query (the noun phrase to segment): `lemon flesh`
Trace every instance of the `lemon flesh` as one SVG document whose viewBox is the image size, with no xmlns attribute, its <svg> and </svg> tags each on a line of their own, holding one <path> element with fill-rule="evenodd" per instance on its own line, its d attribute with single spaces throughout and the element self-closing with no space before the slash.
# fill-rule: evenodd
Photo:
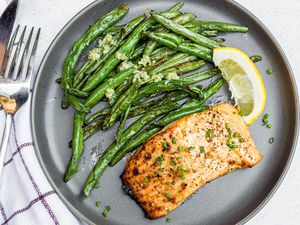
<svg viewBox="0 0 300 225">
<path fill-rule="evenodd" d="M 245 122 L 249 125 L 261 114 L 265 106 L 266 100 L 266 93 L 264 84 L 261 76 L 255 65 L 245 53 L 238 49 L 230 47 L 221 47 L 219 48 L 215 48 L 213 58 L 215 65 L 218 66 L 222 73 L 223 78 L 227 81 L 233 98 L 234 98 L 239 108 L 241 114 L 244 118 Z"/>
</svg>

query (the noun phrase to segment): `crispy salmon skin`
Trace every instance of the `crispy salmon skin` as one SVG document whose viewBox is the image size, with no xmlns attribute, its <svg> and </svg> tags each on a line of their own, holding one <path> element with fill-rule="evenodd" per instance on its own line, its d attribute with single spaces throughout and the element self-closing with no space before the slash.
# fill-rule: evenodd
<svg viewBox="0 0 300 225">
<path fill-rule="evenodd" d="M 222 103 L 202 112 L 190 115 L 179 120 L 166 127 L 163 131 L 150 138 L 132 157 L 129 161 L 122 175 L 122 179 L 132 192 L 134 197 L 144 210 L 149 218 L 158 218 L 166 215 L 175 208 L 195 191 L 207 183 L 221 176 L 239 168 L 252 167 L 262 160 L 262 156 L 256 147 L 248 129 L 242 118 L 239 114 L 236 108 L 228 104 Z"/>
</svg>

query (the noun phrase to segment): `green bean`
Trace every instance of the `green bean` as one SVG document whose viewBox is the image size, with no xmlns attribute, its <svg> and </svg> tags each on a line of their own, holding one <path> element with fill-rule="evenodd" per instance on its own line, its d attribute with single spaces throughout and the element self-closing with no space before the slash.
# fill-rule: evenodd
<svg viewBox="0 0 300 225">
<path fill-rule="evenodd" d="M 145 17 L 146 16 L 139 16 L 135 18 L 123 27 L 123 28 L 120 32 L 119 38 L 118 36 L 117 39 L 117 43 L 110 49 L 108 53 L 103 56 L 97 61 L 87 69 L 86 73 L 89 74 L 93 73 L 94 72 L 99 68 L 101 64 L 107 60 L 123 43 L 124 45 L 124 40 L 140 23 L 144 21 Z"/>
<path fill-rule="evenodd" d="M 198 33 L 206 37 L 214 37 L 218 35 L 218 31 L 212 30 L 213 31 L 207 30 L 203 30 Z"/>
<path fill-rule="evenodd" d="M 115 139 L 117 143 L 120 141 L 120 138 L 124 129 L 125 125 L 125 123 L 129 115 L 130 110 L 131 106 L 128 106 L 126 110 L 125 109 L 124 113 L 122 113 L 120 120 L 120 124 L 115 135 Z"/>
<path fill-rule="evenodd" d="M 182 14 L 172 19 L 172 21 L 178 24 L 185 24 L 195 19 L 196 16 L 194 14 L 188 13 L 184 13 L 186 14 Z M 158 43 L 152 40 L 151 40 L 149 41 L 148 41 L 147 45 L 144 51 L 144 55 L 146 55 L 150 56 L 155 48 L 157 47 Z M 168 31 L 163 27 L 159 27 L 161 28 L 156 29 L 155 32 Z"/>
<path fill-rule="evenodd" d="M 115 35 L 115 34 L 120 32 L 124 27 L 124 25 L 114 25 L 114 26 L 107 28 L 103 33 L 103 35 L 112 34 L 110 35 Z"/>
<path fill-rule="evenodd" d="M 217 43 L 210 39 L 206 37 L 188 29 L 182 25 L 177 24 L 175 23 L 171 20 L 161 15 L 155 13 L 151 13 L 153 19 L 154 19 L 168 29 L 191 40 L 198 44 L 212 49 L 220 46 Z"/>
<path fill-rule="evenodd" d="M 162 32 L 158 33 L 149 32 L 145 32 L 145 33 L 150 39 L 154 40 L 163 45 L 178 51 L 184 52 L 199 57 L 208 61 L 212 61 L 212 51 L 209 49 L 200 45 L 194 43 L 184 42 L 186 41 L 182 38 L 176 35 L 175 34 Z"/>
<path fill-rule="evenodd" d="M 57 78 L 55 81 L 56 83 L 60 85 L 62 80 L 62 78 Z"/>
<path fill-rule="evenodd" d="M 204 94 L 204 99 L 194 102 L 198 104 L 192 104 L 186 103 L 178 109 L 172 111 L 160 119 L 149 126 L 149 128 L 143 131 L 124 145 L 122 149 L 116 154 L 110 164 L 110 166 L 113 166 L 120 161 L 123 156 L 145 142 L 148 139 L 162 129 L 160 128 L 165 126 L 179 119 L 194 113 L 201 112 L 209 107 L 202 105 L 210 96 L 214 94 L 220 89 L 224 82 L 222 78 L 217 80 L 203 90 Z"/>
<path fill-rule="evenodd" d="M 142 23 L 136 28 L 134 30 L 129 37 L 121 47 L 111 56 L 109 58 L 105 63 L 101 69 L 94 74 L 93 75 L 92 79 L 88 80 L 82 90 L 86 92 L 88 92 L 96 88 L 106 77 L 121 61 L 120 57 L 121 58 L 129 58 L 129 55 L 139 41 L 143 32 L 144 32 L 152 26 L 155 22 L 155 21 L 151 19 L 148 19 Z M 163 16 L 172 17 L 177 16 L 179 12 L 175 11 L 168 11 L 161 14 L 165 15 Z"/>
<path fill-rule="evenodd" d="M 81 112 L 76 111 L 74 118 L 73 129 L 72 149 L 72 155 L 70 159 L 68 167 L 64 177 L 64 181 L 67 182 L 72 178 L 77 171 L 77 168 L 78 162 L 82 154 L 83 146 L 83 129 L 82 129 L 84 118 L 86 114 Z"/>
<path fill-rule="evenodd" d="M 249 58 L 254 62 L 254 63 L 259 62 L 262 60 L 262 56 L 258 55 L 254 55 Z"/>
<path fill-rule="evenodd" d="M 214 30 L 222 32 L 247 32 L 248 30 L 248 28 L 247 27 L 234 24 L 226 23 L 222 22 L 206 21 L 191 21 L 185 25 L 186 28 L 193 27 L 199 27 L 204 30 Z"/>
<path fill-rule="evenodd" d="M 151 61 L 154 62 L 152 61 L 157 61 L 166 56 L 174 55 L 176 52 L 175 50 L 165 47 L 160 47 L 162 48 L 157 48 L 157 49 L 153 51 L 152 55 L 150 57 Z"/>
<path fill-rule="evenodd" d="M 85 107 L 89 109 L 93 107 L 96 104 L 104 97 L 105 93 L 108 88 L 112 88 L 112 89 L 116 87 L 120 84 L 129 76 L 133 73 L 134 69 L 133 68 L 129 68 L 127 69 L 122 71 L 116 74 L 112 77 L 108 79 L 94 90 L 90 95 L 86 101 L 85 103 Z"/>
<path fill-rule="evenodd" d="M 179 90 L 184 91 L 188 93 L 194 98 L 201 98 L 202 94 L 202 91 L 198 88 L 192 85 L 180 80 L 163 80 L 156 82 L 150 83 L 140 89 L 135 100 L 135 102 L 137 102 L 145 98 L 150 96 L 159 94 L 163 92 L 170 91 Z"/>
<path fill-rule="evenodd" d="M 85 92 L 78 90 L 74 88 L 70 88 L 68 91 L 68 93 L 69 93 L 76 96 L 85 98 L 88 97 L 88 94 Z"/>
<path fill-rule="evenodd" d="M 171 58 L 159 66 L 153 69 L 148 73 L 151 75 L 162 72 L 167 69 L 174 67 L 187 62 L 197 59 L 197 57 L 189 55 L 190 54 L 182 53 L 176 53 L 175 55 L 171 56 Z"/>
<path fill-rule="evenodd" d="M 129 88 L 132 82 L 132 77 L 128 77 L 130 78 L 125 79 L 123 83 L 117 87 L 114 94 L 109 100 L 109 104 L 112 105 L 114 104 L 123 93 L 123 92 Z"/>
<path fill-rule="evenodd" d="M 96 113 L 92 114 L 92 115 L 85 119 L 84 124 L 87 125 L 94 121 L 102 116 L 106 115 L 110 112 L 111 108 L 112 107 L 106 107 L 101 109 Z"/>
<path fill-rule="evenodd" d="M 212 39 L 219 44 L 221 47 L 222 45 L 225 41 L 225 39 L 223 38 L 214 38 L 216 39 Z"/>
<path fill-rule="evenodd" d="M 117 101 L 112 107 L 112 109 L 109 115 L 106 117 L 103 125 L 105 129 L 112 126 L 117 120 L 122 113 L 131 105 L 135 98 L 138 91 L 139 84 L 136 82 L 134 82 L 130 87 Z"/>
<path fill-rule="evenodd" d="M 119 162 L 126 154 L 130 152 L 134 149 L 142 144 L 148 139 L 152 136 L 156 134 L 157 132 L 161 130 L 161 128 L 159 127 L 152 127 L 154 128 L 146 129 L 139 134 L 131 140 L 125 144 L 125 145 L 113 158 L 109 165 L 112 166 L 113 166 Z"/>
<path fill-rule="evenodd" d="M 134 49 L 133 53 L 130 55 L 129 60 L 135 60 L 142 55 L 144 50 L 146 46 L 146 44 L 144 43 Z"/>
<path fill-rule="evenodd" d="M 127 141 L 140 131 L 143 127 L 149 123 L 160 115 L 172 111 L 180 106 L 176 103 L 170 103 L 156 108 L 155 108 L 150 112 L 141 117 L 135 122 L 128 127 L 122 134 L 118 143 L 114 142 L 105 150 L 98 160 L 98 161 L 89 175 L 84 185 L 82 190 L 82 194 L 86 197 L 88 196 L 100 177 L 115 155 L 124 145 Z"/>
<path fill-rule="evenodd" d="M 205 62 L 202 60 L 193 60 L 195 61 L 187 62 L 182 64 L 177 66 L 177 67 L 170 68 L 166 70 L 165 70 L 161 73 L 164 75 L 170 74 L 168 73 L 173 73 L 173 72 L 179 75 L 195 70 L 200 68 L 205 65 Z"/>
<path fill-rule="evenodd" d="M 87 68 L 93 64 L 94 62 L 94 60 L 87 60 L 81 67 L 77 72 L 74 77 L 73 82 L 73 87 L 79 86 L 78 85 L 83 79 L 85 75 Z"/>
<path fill-rule="evenodd" d="M 218 91 L 222 86 L 224 82 L 223 78 L 220 78 L 218 79 L 212 83 L 207 87 L 203 90 L 203 93 L 204 97 L 202 99 L 198 100 L 194 100 L 188 101 L 183 105 L 180 107 L 185 108 L 189 108 L 197 106 L 203 104 L 207 99 Z"/>
<path fill-rule="evenodd" d="M 65 92 L 64 97 L 72 107 L 76 110 L 80 112 L 84 112 L 88 113 L 89 111 L 89 109 L 85 106 L 83 102 L 82 102 L 76 97 L 75 96 L 68 93 L 66 93 Z"/>
<path fill-rule="evenodd" d="M 87 30 L 80 39 L 75 42 L 72 47 L 65 61 L 63 66 L 62 81 L 62 87 L 65 91 L 72 87 L 73 77 L 73 71 L 79 59 L 83 52 L 98 36 L 102 34 L 104 30 L 111 26 L 122 18 L 128 11 L 128 5 L 122 5 L 105 15 L 93 25 L 89 28 Z"/>
<path fill-rule="evenodd" d="M 192 74 L 184 77 L 182 77 L 179 79 L 189 84 L 200 82 L 200 81 L 211 78 L 219 74 L 221 74 L 221 71 L 216 67 L 209 69 Z"/>
<path fill-rule="evenodd" d="M 70 105 L 67 99 L 63 96 L 61 103 L 61 108 L 63 109 L 67 109 L 69 106 Z"/>
<path fill-rule="evenodd" d="M 171 112 L 152 125 L 157 126 L 163 127 L 183 117 L 191 114 L 196 112 L 198 109 L 202 110 L 205 108 L 201 108 L 202 104 L 211 96 L 217 92 L 222 86 L 224 82 L 223 78 L 220 78 L 207 87 L 203 90 L 204 96 L 201 100 L 195 101 L 190 101 L 181 106 L 180 108 Z"/>
</svg>

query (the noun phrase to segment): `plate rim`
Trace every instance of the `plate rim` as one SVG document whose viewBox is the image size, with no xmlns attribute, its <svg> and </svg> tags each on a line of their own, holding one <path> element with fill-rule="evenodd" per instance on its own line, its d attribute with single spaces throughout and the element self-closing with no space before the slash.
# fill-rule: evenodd
<svg viewBox="0 0 300 225">
<path fill-rule="evenodd" d="M 290 167 L 293 160 L 297 145 L 298 141 L 299 133 L 299 116 L 300 112 L 299 105 L 299 94 L 293 71 L 286 55 L 280 44 L 271 32 L 252 12 L 242 5 L 234 0 L 222 0 L 236 7 L 245 13 L 261 27 L 272 41 L 280 55 L 287 69 L 291 83 L 292 87 L 292 91 L 295 97 L 294 99 L 295 111 L 295 120 L 296 124 L 294 130 L 293 142 L 289 156 L 280 176 L 271 190 L 257 207 L 245 217 L 240 221 L 236 224 L 244 224 L 256 215 L 270 200 L 274 195 L 282 183 Z M 36 85 L 41 76 L 41 70 L 45 64 L 45 60 L 53 48 L 54 44 L 58 41 L 63 32 L 68 26 L 72 25 L 72 22 L 83 14 L 89 9 L 100 2 L 107 1 L 105 0 L 95 0 L 83 8 L 74 15 L 59 31 L 50 44 L 42 58 L 34 79 L 34 85 L 32 89 L 32 94 L 30 106 L 30 124 L 33 143 L 38 143 L 35 130 L 35 120 L 34 122 L 35 115 L 34 110 L 36 91 L 38 85 Z M 40 165 L 47 179 L 51 186 L 55 191 L 58 196 L 71 212 L 74 215 L 83 221 L 89 224 L 95 224 L 75 208 L 64 196 L 58 189 L 58 188 L 52 179 L 43 161 L 41 156 L 40 151 L 37 150 L 37 146 L 34 144 L 34 151 L 36 155 Z"/>
</svg>

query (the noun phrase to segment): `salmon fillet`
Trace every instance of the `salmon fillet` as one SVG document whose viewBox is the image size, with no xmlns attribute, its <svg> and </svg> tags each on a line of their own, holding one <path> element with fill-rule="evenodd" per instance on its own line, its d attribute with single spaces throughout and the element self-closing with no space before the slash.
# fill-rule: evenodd
<svg viewBox="0 0 300 225">
<path fill-rule="evenodd" d="M 144 210 L 148 218 L 158 218 L 166 215 L 175 208 L 194 192 L 207 183 L 217 178 L 234 170 L 247 167 L 252 167 L 262 160 L 262 156 L 256 147 L 247 126 L 235 107 L 224 103 L 215 106 L 202 112 L 190 115 L 179 120 L 166 127 L 165 129 L 149 139 L 130 159 L 122 175 L 122 179 L 124 183 L 132 192 L 134 197 Z"/>
</svg>

